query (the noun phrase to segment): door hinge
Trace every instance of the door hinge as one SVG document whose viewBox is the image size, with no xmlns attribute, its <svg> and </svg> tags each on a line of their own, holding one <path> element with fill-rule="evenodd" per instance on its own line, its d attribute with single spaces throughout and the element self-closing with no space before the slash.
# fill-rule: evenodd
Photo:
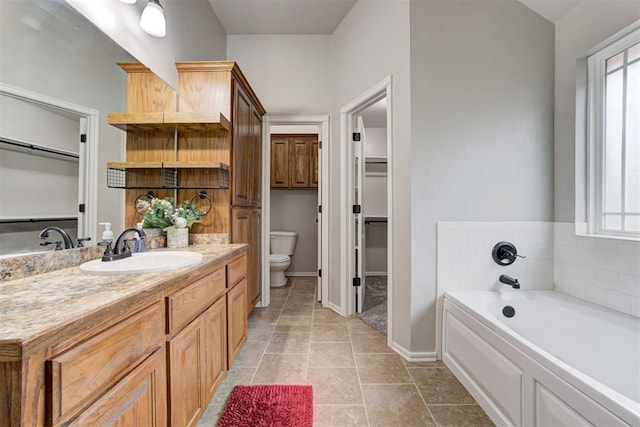
<svg viewBox="0 0 640 427">
<path fill-rule="evenodd" d="M 80 137 L 80 142 L 82 143 L 86 143 L 87 139 L 87 135 L 85 134 L 81 134 Z"/>
<path fill-rule="evenodd" d="M 318 271 L 318 277 L 322 277 L 322 271 L 320 268 Z"/>
<path fill-rule="evenodd" d="M 85 209 L 86 207 L 84 203 L 80 204 L 79 205 L 79 213 L 85 213 Z"/>
<path fill-rule="evenodd" d="M 319 205 L 318 208 L 318 212 L 321 213 L 322 213 L 322 205 Z"/>
<path fill-rule="evenodd" d="M 353 280 L 353 285 L 354 287 L 358 287 L 361 286 L 361 278 L 359 277 L 354 277 Z"/>
<path fill-rule="evenodd" d="M 353 205 L 352 210 L 353 214 L 360 214 L 362 210 L 361 207 L 361 205 L 357 204 L 355 205 Z"/>
<path fill-rule="evenodd" d="M 353 141 L 360 141 L 361 139 L 361 133 L 358 132 L 354 132 L 353 135 Z"/>
<path fill-rule="evenodd" d="M 318 148 L 321 149 L 322 149 L 322 141 L 319 141 L 318 144 Z"/>
</svg>

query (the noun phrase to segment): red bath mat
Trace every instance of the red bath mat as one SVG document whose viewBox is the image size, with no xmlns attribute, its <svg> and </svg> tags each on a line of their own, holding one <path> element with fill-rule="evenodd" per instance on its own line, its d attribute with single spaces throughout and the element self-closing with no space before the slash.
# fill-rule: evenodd
<svg viewBox="0 0 640 427">
<path fill-rule="evenodd" d="M 312 385 L 263 385 L 247 386 L 241 385 L 235 387 L 232 391 L 217 425 L 219 427 L 313 427 L 313 404 Z"/>
</svg>

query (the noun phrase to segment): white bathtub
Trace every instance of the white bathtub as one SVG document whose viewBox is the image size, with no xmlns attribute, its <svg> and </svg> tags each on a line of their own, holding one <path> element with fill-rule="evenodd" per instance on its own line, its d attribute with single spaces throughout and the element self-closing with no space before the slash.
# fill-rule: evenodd
<svg viewBox="0 0 640 427">
<path fill-rule="evenodd" d="M 551 291 L 533 291 L 516 290 L 501 292 L 449 292 L 445 295 L 443 309 L 442 357 L 445 363 L 472 394 L 496 424 L 524 426 L 578 426 L 585 425 L 608 426 L 640 426 L 640 320 Z M 502 314 L 505 306 L 512 306 L 516 314 L 510 318 Z"/>
</svg>

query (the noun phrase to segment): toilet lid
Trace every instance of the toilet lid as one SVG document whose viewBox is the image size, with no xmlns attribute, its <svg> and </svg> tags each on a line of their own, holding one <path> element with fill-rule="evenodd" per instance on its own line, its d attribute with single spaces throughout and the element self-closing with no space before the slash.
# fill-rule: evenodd
<svg viewBox="0 0 640 427">
<path fill-rule="evenodd" d="M 269 257 L 270 262 L 282 262 L 287 261 L 290 259 L 288 255 L 280 254 L 270 254 Z"/>
</svg>

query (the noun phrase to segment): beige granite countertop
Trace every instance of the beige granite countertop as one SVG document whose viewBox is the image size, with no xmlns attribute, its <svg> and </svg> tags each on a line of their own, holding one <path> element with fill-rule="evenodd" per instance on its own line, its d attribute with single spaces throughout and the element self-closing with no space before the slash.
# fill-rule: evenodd
<svg viewBox="0 0 640 427">
<path fill-rule="evenodd" d="M 202 270 L 239 255 L 248 246 L 244 244 L 230 244 L 226 245 L 192 245 L 183 249 L 201 252 L 205 257 L 199 265 L 155 273 L 102 275 L 84 273 L 77 266 L 19 279 L 0 282 L 0 356 L 9 357 L 20 357 L 28 347 L 39 347 L 49 344 L 46 337 L 60 334 L 60 330 L 92 316 L 100 317 L 99 313 L 116 304 L 120 304 L 125 308 L 143 300 L 181 281 L 196 277 Z"/>
</svg>

